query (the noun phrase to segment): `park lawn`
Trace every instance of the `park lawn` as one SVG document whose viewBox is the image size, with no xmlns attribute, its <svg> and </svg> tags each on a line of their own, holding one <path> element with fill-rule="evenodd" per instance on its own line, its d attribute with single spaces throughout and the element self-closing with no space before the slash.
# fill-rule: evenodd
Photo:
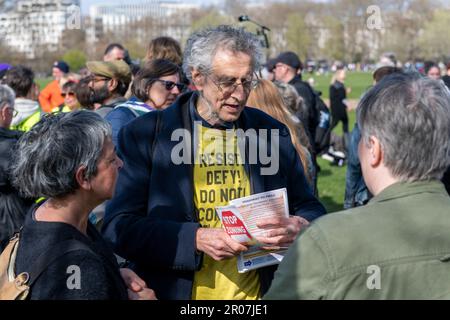
<svg viewBox="0 0 450 320">
<path fill-rule="evenodd" d="M 372 74 L 369 72 L 347 72 L 346 77 L 345 86 L 351 88 L 351 92 L 347 98 L 350 99 L 360 99 L 361 95 L 371 86 L 372 82 Z M 332 73 L 328 73 L 330 74 L 324 75 L 303 74 L 303 80 L 308 80 L 309 78 L 313 78 L 315 82 L 314 88 L 322 93 L 322 97 L 325 99 L 329 99 L 329 90 L 330 82 L 332 77 Z"/>
<path fill-rule="evenodd" d="M 36 79 L 36 82 L 40 89 L 41 90 L 43 90 L 47 85 L 49 83 L 54 79 L 52 78 L 40 78 Z"/>
<path fill-rule="evenodd" d="M 345 186 L 346 166 L 340 167 L 336 166 L 332 166 L 330 162 L 319 157 L 318 157 L 317 161 L 321 169 L 318 179 L 318 183 L 319 199 L 326 209 L 328 213 L 334 212 L 338 211 L 343 210 L 343 205 L 345 190 Z"/>
<path fill-rule="evenodd" d="M 317 161 L 321 168 L 318 179 L 319 200 L 324 204 L 328 213 L 339 211 L 343 209 L 343 205 L 345 192 L 345 188 L 346 166 L 340 167 L 331 165 L 331 162 L 318 157 Z M 348 99 L 353 99 L 358 101 L 363 93 L 372 85 L 372 77 L 371 73 L 365 72 L 348 72 L 345 85 L 352 88 L 352 92 L 349 94 Z M 315 83 L 315 89 L 321 91 L 323 99 L 328 99 L 329 95 L 329 89 L 332 73 L 327 75 L 314 75 Z M 356 121 L 356 115 L 355 111 L 348 111 L 349 121 L 349 131 L 353 130 L 354 125 Z M 341 122 L 332 131 L 341 137 L 343 133 Z M 310 76 L 305 74 L 304 79 L 307 80 Z"/>
<path fill-rule="evenodd" d="M 321 170 L 318 177 L 318 183 L 319 199 L 324 205 L 329 213 L 338 211 L 343 209 L 344 196 L 345 192 L 345 181 L 347 166 L 340 167 L 331 165 L 331 162 L 318 157 L 317 160 Z M 356 116 L 355 111 L 348 112 L 349 120 L 349 130 L 352 130 L 354 126 Z M 340 122 L 336 128 L 332 131 L 336 134 L 342 136 L 342 125 Z"/>
</svg>

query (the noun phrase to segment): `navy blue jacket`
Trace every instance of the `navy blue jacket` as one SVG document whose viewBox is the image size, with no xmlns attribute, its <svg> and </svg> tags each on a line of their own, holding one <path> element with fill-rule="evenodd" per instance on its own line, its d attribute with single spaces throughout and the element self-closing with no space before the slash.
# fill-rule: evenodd
<svg viewBox="0 0 450 320">
<path fill-rule="evenodd" d="M 200 227 L 194 205 L 193 165 L 187 164 L 175 165 L 171 160 L 171 151 L 180 141 L 171 141 L 171 136 L 174 130 L 183 128 L 192 133 L 193 124 L 189 110 L 191 98 L 196 99 L 197 93 L 190 92 L 180 96 L 174 104 L 165 110 L 152 112 L 139 117 L 128 124 L 119 132 L 118 154 L 125 163 L 119 174 L 115 195 L 107 205 L 103 232 L 105 237 L 113 246 L 116 253 L 133 263 L 135 270 L 155 292 L 158 299 L 190 299 L 194 274 L 201 267 L 202 253 L 196 251 L 196 231 Z M 252 194 L 287 187 L 290 213 L 312 220 L 324 214 L 326 210 L 313 195 L 305 179 L 299 158 L 291 142 L 288 131 L 284 125 L 259 110 L 246 107 L 235 125 L 243 129 L 280 129 L 280 167 L 277 173 L 271 176 L 260 175 L 261 164 L 245 164 L 245 169 L 249 176 Z M 259 269 L 262 294 L 269 288 L 276 266 Z M 160 129 L 154 143 L 158 112 L 160 116 Z"/>
</svg>

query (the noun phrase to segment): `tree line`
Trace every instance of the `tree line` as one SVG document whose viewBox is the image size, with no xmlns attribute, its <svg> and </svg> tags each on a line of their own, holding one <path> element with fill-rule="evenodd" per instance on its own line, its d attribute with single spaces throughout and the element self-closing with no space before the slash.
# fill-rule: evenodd
<svg viewBox="0 0 450 320">
<path fill-rule="evenodd" d="M 450 38 L 446 33 L 450 28 L 450 9 L 438 0 L 334 0 L 326 2 L 305 1 L 267 2 L 264 7 L 248 5 L 244 2 L 236 0 L 228 0 L 220 7 L 206 7 L 172 15 L 168 18 L 145 17 L 115 30 L 107 30 L 98 33 L 94 43 L 88 41 L 87 35 L 96 22 L 84 17 L 81 30 L 67 30 L 62 34 L 58 51 L 49 51 L 44 44 L 36 45 L 36 58 L 31 60 L 3 45 L 0 34 L 0 61 L 9 62 L 14 64 L 23 63 L 30 65 L 37 71 L 48 71 L 48 67 L 55 59 L 66 59 L 74 70 L 81 68 L 87 60 L 100 59 L 107 44 L 113 42 L 120 42 L 128 49 L 132 58 L 138 60 L 144 57 L 147 45 L 152 38 L 163 35 L 172 36 L 183 45 L 191 31 L 208 26 L 223 24 L 240 25 L 253 32 L 257 32 L 257 26 L 248 22 L 239 23 L 237 17 L 244 14 L 249 15 L 253 20 L 270 28 L 268 35 L 271 46 L 267 51 L 267 56 L 271 57 L 282 51 L 291 50 L 297 53 L 303 59 L 325 59 L 331 61 L 336 60 L 357 63 L 368 63 L 376 61 L 383 52 L 393 52 L 400 61 L 428 60 L 445 61 L 449 58 Z M 369 12 L 367 8 L 376 6 L 380 11 L 373 13 Z M 380 26 L 369 26 L 375 19 L 379 20 Z"/>
</svg>

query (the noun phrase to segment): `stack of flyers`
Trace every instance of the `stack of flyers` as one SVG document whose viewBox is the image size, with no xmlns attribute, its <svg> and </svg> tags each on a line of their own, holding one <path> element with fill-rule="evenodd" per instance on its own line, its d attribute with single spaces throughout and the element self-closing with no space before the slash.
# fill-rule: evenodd
<svg viewBox="0 0 450 320">
<path fill-rule="evenodd" d="M 284 188 L 253 195 L 246 197 L 232 200 L 228 206 L 216 207 L 216 211 L 222 223 L 224 229 L 233 240 L 244 244 L 249 245 L 249 250 L 240 254 L 238 258 L 238 271 L 242 273 L 262 267 L 277 264 L 281 262 L 286 252 L 286 248 L 274 250 L 267 250 L 260 248 L 265 245 L 258 242 L 255 237 L 264 236 L 265 230 L 258 228 L 257 223 L 262 219 L 281 216 L 289 217 L 289 213 L 286 188 Z"/>
</svg>

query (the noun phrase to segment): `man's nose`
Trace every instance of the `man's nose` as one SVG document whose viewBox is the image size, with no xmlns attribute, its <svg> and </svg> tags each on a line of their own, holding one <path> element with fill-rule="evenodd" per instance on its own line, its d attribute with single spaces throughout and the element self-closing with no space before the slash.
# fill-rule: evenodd
<svg viewBox="0 0 450 320">
<path fill-rule="evenodd" d="M 244 87 L 245 86 L 241 83 L 239 83 L 231 95 L 234 98 L 239 101 L 240 101 L 244 100 L 247 96 L 248 94 Z"/>
</svg>

